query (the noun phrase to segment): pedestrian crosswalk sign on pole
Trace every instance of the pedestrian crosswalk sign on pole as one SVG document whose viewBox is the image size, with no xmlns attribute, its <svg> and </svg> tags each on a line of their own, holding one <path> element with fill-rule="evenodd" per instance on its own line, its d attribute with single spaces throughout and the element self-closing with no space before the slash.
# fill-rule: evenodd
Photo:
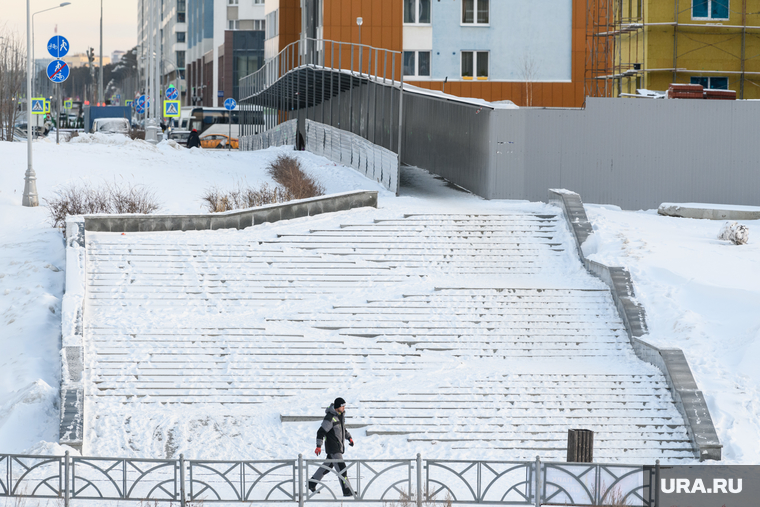
<svg viewBox="0 0 760 507">
<path fill-rule="evenodd" d="M 179 100 L 164 100 L 164 106 L 163 117 L 180 117 L 180 109 L 181 105 Z"/>
<path fill-rule="evenodd" d="M 130 108 L 133 104 L 133 100 L 126 100 L 125 102 L 125 106 L 130 106 Z"/>
<path fill-rule="evenodd" d="M 44 113 L 50 113 L 50 102 L 49 100 L 45 100 L 44 103 Z"/>
<path fill-rule="evenodd" d="M 38 115 L 45 114 L 45 98 L 32 98 L 32 114 Z"/>
<path fill-rule="evenodd" d="M 64 108 L 69 110 L 72 109 L 73 105 L 73 101 L 70 99 L 64 101 Z"/>
</svg>

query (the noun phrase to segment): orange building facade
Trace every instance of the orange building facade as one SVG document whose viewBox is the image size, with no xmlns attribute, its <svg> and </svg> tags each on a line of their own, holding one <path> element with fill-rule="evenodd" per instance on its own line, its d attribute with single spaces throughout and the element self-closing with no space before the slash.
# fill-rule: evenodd
<svg viewBox="0 0 760 507">
<path fill-rule="evenodd" d="M 344 42 L 358 43 L 400 52 L 398 66 L 403 66 L 406 83 L 423 88 L 442 91 L 459 96 L 495 101 L 509 100 L 520 106 L 545 107 L 582 107 L 584 100 L 586 33 L 586 2 L 559 0 L 526 0 L 522 2 L 506 2 L 497 0 L 305 0 L 266 0 L 267 22 L 266 58 L 271 58 L 289 44 L 299 39 L 304 30 L 308 37 Z"/>
</svg>

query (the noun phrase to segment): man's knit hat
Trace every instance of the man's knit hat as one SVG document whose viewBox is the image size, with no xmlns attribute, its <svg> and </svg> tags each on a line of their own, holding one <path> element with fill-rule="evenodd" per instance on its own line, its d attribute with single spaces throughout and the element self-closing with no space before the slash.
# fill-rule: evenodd
<svg viewBox="0 0 760 507">
<path fill-rule="evenodd" d="M 344 399 L 340 397 L 339 397 L 334 400 L 334 408 L 338 408 L 346 405 L 346 403 Z"/>
</svg>

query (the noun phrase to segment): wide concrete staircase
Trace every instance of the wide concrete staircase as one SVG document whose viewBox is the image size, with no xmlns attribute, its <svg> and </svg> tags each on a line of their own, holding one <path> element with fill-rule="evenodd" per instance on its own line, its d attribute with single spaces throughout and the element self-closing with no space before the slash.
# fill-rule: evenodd
<svg viewBox="0 0 760 507">
<path fill-rule="evenodd" d="M 119 235 L 104 233 L 88 234 L 88 294 L 86 318 L 88 401 L 97 417 L 107 421 L 110 413 L 129 413 L 131 424 L 177 406 L 208 407 L 212 414 L 249 419 L 275 405 L 286 433 L 288 425 L 321 420 L 324 402 L 340 394 L 350 400 L 349 423 L 378 438 L 403 438 L 427 455 L 439 448 L 445 457 L 478 458 L 496 451 L 501 459 L 531 459 L 537 456 L 564 461 L 568 428 L 588 428 L 596 431 L 595 458 L 600 461 L 646 462 L 657 458 L 675 462 L 693 460 L 691 445 L 664 378 L 656 369 L 636 359 L 608 290 L 581 268 L 562 218 L 550 213 L 390 215 L 363 211 L 315 221 L 320 227 L 301 231 L 285 221 L 260 230 Z M 275 403 L 286 398 L 292 400 L 285 408 Z"/>
</svg>

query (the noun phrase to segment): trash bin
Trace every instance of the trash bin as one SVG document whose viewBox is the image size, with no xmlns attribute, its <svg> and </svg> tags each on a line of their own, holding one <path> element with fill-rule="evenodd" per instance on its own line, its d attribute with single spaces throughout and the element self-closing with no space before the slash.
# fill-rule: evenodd
<svg viewBox="0 0 760 507">
<path fill-rule="evenodd" d="M 594 433 L 592 430 L 580 429 L 569 429 L 568 432 L 567 458 L 567 462 L 572 462 L 589 463 L 593 462 L 593 445 Z"/>
</svg>

